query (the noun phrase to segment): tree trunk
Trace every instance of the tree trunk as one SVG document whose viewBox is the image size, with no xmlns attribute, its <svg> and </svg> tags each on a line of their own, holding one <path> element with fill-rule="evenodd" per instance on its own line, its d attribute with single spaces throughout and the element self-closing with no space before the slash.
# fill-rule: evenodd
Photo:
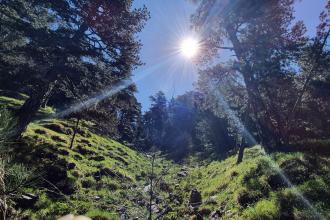
<svg viewBox="0 0 330 220">
<path fill-rule="evenodd" d="M 243 48 L 239 40 L 236 35 L 235 30 L 231 27 L 226 27 L 229 37 L 229 38 L 233 45 L 234 51 L 239 61 L 244 64 L 240 70 L 242 74 L 246 86 L 248 97 L 248 102 L 250 103 L 256 121 L 255 121 L 258 134 L 259 137 L 263 146 L 271 149 L 275 147 L 278 140 L 274 137 L 274 133 L 275 129 L 270 119 L 269 113 L 263 101 L 256 81 L 253 76 L 253 71 L 249 63 L 246 58 L 245 53 L 243 53 L 247 50 Z M 263 110 L 265 112 L 265 116 L 262 115 Z"/>
<path fill-rule="evenodd" d="M 152 210 L 153 194 L 153 187 L 154 171 L 154 167 L 155 155 L 152 155 L 151 168 L 150 183 L 150 191 L 149 206 L 149 215 L 148 220 L 152 220 Z"/>
<path fill-rule="evenodd" d="M 73 145 L 76 134 L 77 133 L 80 120 L 80 117 L 77 117 L 76 124 L 75 125 L 73 134 L 71 139 L 70 146 L 69 148 L 72 149 L 73 147 Z"/>
<path fill-rule="evenodd" d="M 242 143 L 242 145 L 240 145 L 238 153 L 237 162 L 236 163 L 237 165 L 241 163 L 243 159 L 244 151 L 245 147 Z"/>
<path fill-rule="evenodd" d="M 46 94 L 48 90 L 49 86 L 48 85 L 41 88 L 35 90 L 30 96 L 24 103 L 19 110 L 15 113 L 16 118 L 16 127 L 11 136 L 10 139 L 15 140 L 20 139 L 21 135 L 26 129 L 28 125 L 32 120 L 35 115 L 36 115 L 44 100 Z"/>
<path fill-rule="evenodd" d="M 48 102 L 50 98 L 53 94 L 55 90 L 55 88 L 57 84 L 57 79 L 55 82 L 50 85 L 48 90 L 46 92 L 44 96 L 44 98 L 41 106 L 44 108 L 46 107 Z"/>
</svg>

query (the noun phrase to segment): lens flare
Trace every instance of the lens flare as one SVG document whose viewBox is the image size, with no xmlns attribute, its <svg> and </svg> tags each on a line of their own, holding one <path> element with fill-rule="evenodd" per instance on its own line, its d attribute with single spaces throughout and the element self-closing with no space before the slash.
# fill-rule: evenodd
<svg viewBox="0 0 330 220">
<path fill-rule="evenodd" d="M 190 58 L 194 57 L 198 52 L 199 48 L 199 43 L 197 39 L 190 37 L 185 39 L 181 42 L 180 49 L 180 51 L 185 57 Z"/>
</svg>

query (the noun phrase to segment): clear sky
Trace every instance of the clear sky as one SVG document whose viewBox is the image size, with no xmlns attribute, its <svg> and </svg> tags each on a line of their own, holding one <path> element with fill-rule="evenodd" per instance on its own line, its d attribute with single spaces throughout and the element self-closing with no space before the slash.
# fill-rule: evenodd
<svg viewBox="0 0 330 220">
<path fill-rule="evenodd" d="M 134 7 L 140 7 L 145 4 L 150 12 L 151 16 L 142 32 L 138 36 L 143 45 L 141 52 L 141 58 L 145 65 L 135 70 L 133 80 L 137 83 L 138 92 L 136 96 L 141 103 L 144 111 L 148 109 L 150 104 L 149 96 L 154 94 L 161 89 L 168 98 L 179 95 L 193 88 L 193 84 L 197 79 L 197 71 L 195 65 L 178 53 L 178 48 L 182 39 L 191 35 L 190 28 L 190 15 L 197 9 L 195 5 L 186 0 L 135 0 Z M 315 28 L 318 23 L 318 16 L 326 4 L 326 0 L 303 0 L 295 4 L 295 15 L 297 20 L 303 20 L 308 30 L 308 35 L 312 36 L 315 32 Z"/>
</svg>

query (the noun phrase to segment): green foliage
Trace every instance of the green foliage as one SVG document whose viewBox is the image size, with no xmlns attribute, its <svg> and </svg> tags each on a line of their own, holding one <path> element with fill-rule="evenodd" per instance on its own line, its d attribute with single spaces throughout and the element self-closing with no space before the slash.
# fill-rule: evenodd
<svg viewBox="0 0 330 220">
<path fill-rule="evenodd" d="M 62 109 L 76 100 L 82 101 L 117 86 L 124 79 L 129 79 L 133 69 L 141 64 L 138 53 L 141 46 L 140 42 L 134 37 L 136 33 L 140 32 L 149 16 L 147 8 L 133 8 L 132 1 L 107 1 L 103 2 L 85 1 L 74 1 L 60 0 L 55 2 L 18 0 L 3 0 L 0 7 L 1 18 L 0 67 L 0 75 L 1 89 L 27 93 L 29 97 L 25 100 L 16 114 L 18 117 L 15 138 L 19 137 L 36 115 L 41 106 L 45 106 L 49 102 Z M 134 128 L 128 128 L 136 122 L 135 118 L 139 115 L 139 106 L 133 94 L 136 90 L 135 85 L 130 85 L 111 98 L 110 103 L 98 111 L 90 106 L 84 105 L 83 110 L 90 109 L 89 116 L 97 120 L 100 115 L 114 119 L 121 113 L 120 124 L 125 127 L 120 127 L 120 135 L 128 139 L 133 137 Z M 51 109 L 44 109 L 45 114 Z M 76 110 L 66 114 L 77 113 Z M 15 107 L 20 103 L 15 103 Z"/>
<path fill-rule="evenodd" d="M 0 207 L 2 218 L 6 218 L 7 212 L 13 212 L 16 198 L 20 198 L 22 196 L 25 187 L 33 185 L 33 180 L 35 177 L 32 170 L 27 168 L 22 164 L 15 162 L 10 154 L 8 138 L 11 134 L 12 130 L 15 125 L 15 121 L 10 113 L 7 109 L 3 108 L 0 111 L 0 200 L 1 202 Z"/>
<path fill-rule="evenodd" d="M 279 207 L 276 201 L 272 200 L 262 200 L 258 202 L 257 202 L 254 207 L 249 208 L 243 211 L 243 218 L 250 220 L 269 220 L 278 219 L 279 217 Z"/>
<path fill-rule="evenodd" d="M 236 156 L 232 156 L 222 161 L 216 161 L 203 165 L 196 163 L 190 165 L 189 174 L 186 178 L 182 178 L 179 183 L 181 187 L 175 192 L 184 198 L 188 198 L 191 189 L 196 188 L 202 193 L 202 197 L 204 202 L 201 207 L 213 210 L 223 210 L 223 219 L 278 219 L 283 213 L 292 211 L 297 219 L 304 219 L 303 215 L 308 216 L 312 219 L 315 218 L 315 213 L 305 205 L 296 193 L 298 190 L 326 219 L 330 209 L 330 204 L 328 199 L 329 189 L 324 185 L 329 182 L 330 168 L 329 170 L 330 161 L 328 157 L 313 156 L 302 153 L 275 153 L 270 155 L 273 159 L 265 155 L 263 151 L 260 147 L 247 148 L 242 164 L 236 165 Z M 309 178 L 305 178 L 296 185 L 296 189 L 289 187 L 285 184 L 278 188 L 274 188 L 273 184 L 270 179 L 271 176 L 277 173 L 277 165 L 283 169 L 284 173 L 290 180 L 295 181 L 295 177 L 304 171 L 296 168 L 300 166 L 299 162 L 302 159 L 306 167 L 315 167 L 308 170 Z M 287 166 L 287 164 L 295 163 L 291 166 Z M 314 160 L 319 161 L 313 165 Z M 293 173 L 297 170 L 298 173 Z"/>
</svg>

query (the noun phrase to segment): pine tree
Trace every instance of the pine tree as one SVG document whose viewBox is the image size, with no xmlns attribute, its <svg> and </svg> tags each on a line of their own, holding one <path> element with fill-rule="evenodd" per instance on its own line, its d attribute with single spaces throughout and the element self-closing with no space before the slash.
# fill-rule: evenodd
<svg viewBox="0 0 330 220">
<path fill-rule="evenodd" d="M 146 8 L 132 9 L 132 1 L 107 1 L 103 0 L 93 1 L 85 1 L 81 0 L 75 1 L 68 0 L 50 1 L 32 1 L 20 0 L 8 1 L 1 1 L 0 9 L 2 38 L 0 51 L 1 55 L 5 55 L 1 61 L 1 81 L 6 82 L 10 81 L 24 92 L 28 93 L 29 97 L 17 112 L 18 122 L 15 137 L 19 136 L 33 118 L 41 105 L 47 100 L 51 90 L 55 87 L 61 88 L 66 94 L 73 91 L 83 98 L 97 93 L 114 85 L 121 80 L 129 78 L 134 67 L 141 64 L 138 55 L 140 44 L 135 38 L 135 33 L 139 32 L 148 16 Z"/>
<path fill-rule="evenodd" d="M 283 143 L 283 132 L 286 122 L 282 114 L 287 106 L 278 104 L 277 100 L 285 97 L 292 87 L 293 79 L 290 75 L 290 62 L 296 58 L 297 54 L 306 41 L 303 36 L 305 29 L 301 21 L 292 26 L 293 18 L 293 0 L 266 1 L 260 0 L 246 1 L 242 0 L 228 1 L 222 1 L 206 0 L 201 2 L 197 11 L 193 17 L 193 23 L 198 32 L 202 33 L 203 49 L 204 53 L 201 62 L 205 64 L 211 63 L 221 49 L 228 49 L 232 51 L 236 57 L 233 67 L 236 71 L 240 73 L 245 85 L 248 97 L 248 107 L 253 115 L 253 119 L 257 129 L 258 137 L 264 146 L 270 149 Z M 229 46 L 224 45 L 225 42 L 230 42 Z M 280 85 L 284 83 L 286 87 Z"/>
</svg>

